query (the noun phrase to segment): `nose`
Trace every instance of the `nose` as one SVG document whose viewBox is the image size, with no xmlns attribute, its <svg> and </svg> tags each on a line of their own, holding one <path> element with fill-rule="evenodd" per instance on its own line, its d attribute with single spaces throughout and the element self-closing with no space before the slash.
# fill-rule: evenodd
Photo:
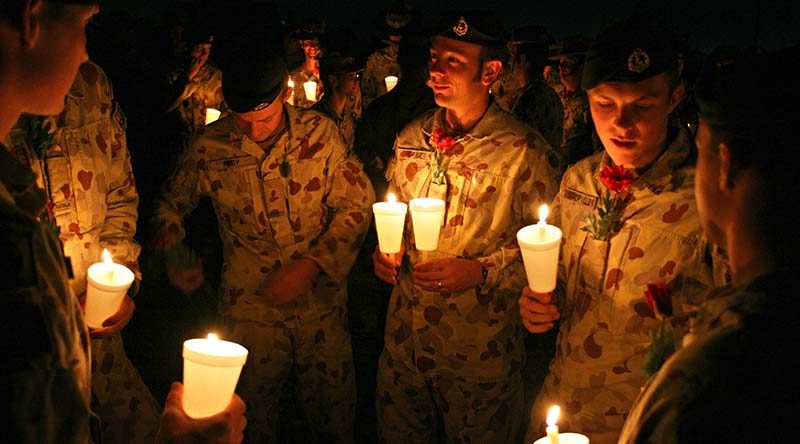
<svg viewBox="0 0 800 444">
<path fill-rule="evenodd" d="M 613 124 L 618 127 L 624 129 L 632 128 L 636 121 L 635 117 L 635 113 L 631 107 L 619 107 L 615 114 Z"/>
</svg>

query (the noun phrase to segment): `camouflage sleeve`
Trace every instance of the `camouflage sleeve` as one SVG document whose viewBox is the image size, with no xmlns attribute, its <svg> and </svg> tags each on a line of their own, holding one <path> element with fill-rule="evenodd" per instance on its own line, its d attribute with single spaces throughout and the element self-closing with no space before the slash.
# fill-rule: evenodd
<svg viewBox="0 0 800 444">
<path fill-rule="evenodd" d="M 550 165 L 544 153 L 545 148 L 541 147 L 536 149 L 528 149 L 528 155 L 524 157 L 527 166 L 520 169 L 521 173 L 514 190 L 514 198 L 512 204 L 512 216 L 514 221 L 523 221 L 511 229 L 513 237 L 497 251 L 486 256 L 477 258 L 488 270 L 486 281 L 480 291 L 485 294 L 494 289 L 508 290 L 516 294 L 527 284 L 526 277 L 516 238 L 516 231 L 524 225 L 534 223 L 535 211 L 541 204 L 549 204 L 557 191 L 556 172 Z"/>
<path fill-rule="evenodd" d="M 142 280 L 138 265 L 138 258 L 140 251 L 140 245 L 133 239 L 136 232 L 138 215 L 137 208 L 139 199 L 131 166 L 130 154 L 127 145 L 124 123 L 125 119 L 119 106 L 115 101 L 114 110 L 111 119 L 112 134 L 108 180 L 107 207 L 105 220 L 100 236 L 100 244 L 112 252 L 113 257 L 118 258 L 134 271 L 137 281 Z"/>
<path fill-rule="evenodd" d="M 315 240 L 306 256 L 315 261 L 322 270 L 335 281 L 346 278 L 359 251 L 365 234 L 370 225 L 371 217 L 371 206 L 375 199 L 373 188 L 360 163 L 352 156 L 348 156 L 335 128 L 333 128 L 331 139 L 335 145 L 333 153 L 328 160 L 328 170 L 332 177 L 327 181 L 325 202 L 330 213 L 327 229 Z"/>
<path fill-rule="evenodd" d="M 181 242 L 185 236 L 185 231 L 182 224 L 183 218 L 195 209 L 199 201 L 201 192 L 200 187 L 201 168 L 199 166 L 202 162 L 193 143 L 192 146 L 184 151 L 176 169 L 165 183 L 164 189 L 157 201 L 154 216 L 153 224 L 157 229 L 157 237 L 156 241 L 159 247 L 167 249 Z"/>
<path fill-rule="evenodd" d="M 378 96 L 378 87 L 376 83 L 374 63 L 371 59 L 368 59 L 363 74 L 363 80 L 361 85 L 363 106 L 367 106 Z"/>
</svg>

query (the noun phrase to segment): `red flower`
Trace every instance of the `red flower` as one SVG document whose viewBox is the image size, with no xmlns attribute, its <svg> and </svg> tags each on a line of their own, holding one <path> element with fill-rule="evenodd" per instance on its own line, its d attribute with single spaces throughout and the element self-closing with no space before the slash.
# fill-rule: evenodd
<svg viewBox="0 0 800 444">
<path fill-rule="evenodd" d="M 647 289 L 644 294 L 646 300 L 649 308 L 658 318 L 663 318 L 671 316 L 673 312 L 672 299 L 672 293 L 669 287 L 663 283 L 658 283 L 654 284 L 647 284 Z"/>
<path fill-rule="evenodd" d="M 625 190 L 630 187 L 634 179 L 633 174 L 622 166 L 605 166 L 600 175 L 600 180 L 613 192 L 618 193 Z"/>
<path fill-rule="evenodd" d="M 439 153 L 443 153 L 453 146 L 457 142 L 456 138 L 445 134 L 443 130 L 439 128 L 434 128 L 431 137 L 432 146 L 433 145 Z"/>
</svg>

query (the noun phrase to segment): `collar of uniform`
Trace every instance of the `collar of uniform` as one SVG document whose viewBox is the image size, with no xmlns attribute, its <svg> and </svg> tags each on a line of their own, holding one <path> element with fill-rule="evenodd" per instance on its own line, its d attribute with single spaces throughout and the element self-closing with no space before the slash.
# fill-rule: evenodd
<svg viewBox="0 0 800 444">
<path fill-rule="evenodd" d="M 465 139 L 483 139 L 491 135 L 495 131 L 502 127 L 498 125 L 498 121 L 502 116 L 504 111 L 492 97 L 490 103 L 484 114 L 471 130 L 461 137 Z M 436 110 L 431 131 L 431 134 L 434 129 L 443 127 L 445 108 L 440 108 Z"/>
<path fill-rule="evenodd" d="M 638 188 L 646 188 L 655 194 L 660 194 L 669 187 L 670 183 L 673 179 L 674 173 L 678 168 L 684 165 L 692 154 L 693 150 L 688 131 L 678 127 L 672 135 L 672 139 L 667 148 L 649 169 L 643 174 L 635 179 L 632 186 Z M 603 156 L 594 173 L 594 178 L 596 182 L 600 183 L 600 176 L 604 167 L 612 165 L 611 159 L 605 151 Z"/>
</svg>

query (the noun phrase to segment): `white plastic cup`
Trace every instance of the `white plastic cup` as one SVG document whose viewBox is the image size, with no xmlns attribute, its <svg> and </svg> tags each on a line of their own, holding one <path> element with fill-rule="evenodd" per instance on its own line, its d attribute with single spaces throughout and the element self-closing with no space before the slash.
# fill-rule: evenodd
<svg viewBox="0 0 800 444">
<path fill-rule="evenodd" d="M 377 202 L 373 204 L 373 210 L 380 251 L 386 254 L 391 254 L 398 253 L 401 248 L 406 215 L 408 206 L 404 203 L 400 202 Z"/>
<path fill-rule="evenodd" d="M 558 439 L 560 444 L 589 444 L 590 442 L 589 438 L 584 435 L 576 433 L 558 433 Z M 539 438 L 532 444 L 551 444 L 551 438 L 547 436 Z"/>
<path fill-rule="evenodd" d="M 246 361 L 248 350 L 244 347 L 236 343 L 217 339 L 205 338 L 185 340 L 183 346 L 183 409 L 190 418 L 205 418 L 216 414 L 224 410 L 231 401 L 243 366 Z"/>
<path fill-rule="evenodd" d="M 219 119 L 220 115 L 221 115 L 221 111 L 213 108 L 207 108 L 206 110 L 205 121 L 205 125 L 208 125 Z"/>
<path fill-rule="evenodd" d="M 87 271 L 87 290 L 84 311 L 84 318 L 87 325 L 94 329 L 102 328 L 103 322 L 117 312 L 134 279 L 134 273 L 122 264 L 114 263 L 98 262 L 90 266 Z"/>
<path fill-rule="evenodd" d="M 313 81 L 307 81 L 303 83 L 305 95 L 307 100 L 312 102 L 316 101 L 317 87 L 317 83 Z"/>
<path fill-rule="evenodd" d="M 398 77 L 390 75 L 385 77 L 385 84 L 387 92 L 391 91 L 397 84 L 398 82 Z"/>
<path fill-rule="evenodd" d="M 417 251 L 432 251 L 437 250 L 440 231 L 444 219 L 445 203 L 442 199 L 428 198 L 417 198 L 410 201 L 410 206 L 415 243 Z"/>
<path fill-rule="evenodd" d="M 562 233 L 558 227 L 545 224 L 540 225 L 536 224 L 524 227 L 517 232 L 517 238 L 520 249 L 529 286 L 536 293 L 547 293 L 553 291 L 556 286 L 558 263 Z"/>
</svg>

